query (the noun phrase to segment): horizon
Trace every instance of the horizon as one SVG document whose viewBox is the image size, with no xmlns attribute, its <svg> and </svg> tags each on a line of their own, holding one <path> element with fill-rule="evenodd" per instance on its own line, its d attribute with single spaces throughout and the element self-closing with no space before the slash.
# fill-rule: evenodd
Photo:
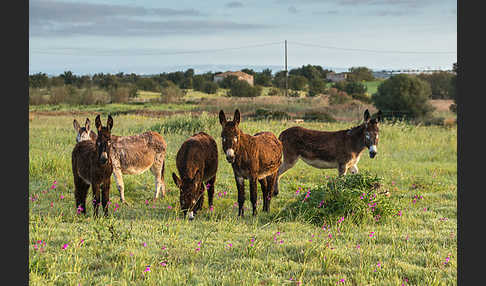
<svg viewBox="0 0 486 286">
<path fill-rule="evenodd" d="M 260 66 L 285 67 L 285 53 L 284 40 L 288 41 L 288 70 L 308 64 L 341 70 L 363 66 L 375 71 L 381 70 L 426 69 L 450 70 L 457 59 L 457 2 L 450 0 L 403 0 L 397 1 L 375 0 L 330 0 L 325 2 L 316 0 L 276 0 L 261 2 L 255 0 L 241 1 L 207 1 L 203 3 L 186 0 L 176 2 L 113 0 L 98 1 L 90 0 L 29 0 L 29 74 L 42 73 L 57 75 L 70 70 L 73 74 L 118 73 L 154 74 L 177 71 L 178 67 L 191 66 Z"/>
</svg>

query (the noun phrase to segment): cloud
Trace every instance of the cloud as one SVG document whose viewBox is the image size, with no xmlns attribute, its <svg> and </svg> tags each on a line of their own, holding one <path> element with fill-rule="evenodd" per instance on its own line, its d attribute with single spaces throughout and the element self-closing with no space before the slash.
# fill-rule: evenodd
<svg viewBox="0 0 486 286">
<path fill-rule="evenodd" d="M 237 1 L 233 1 L 231 2 L 227 2 L 229 3 L 225 4 L 225 7 L 230 8 L 240 8 L 244 6 L 243 3 Z"/>
<path fill-rule="evenodd" d="M 96 36 L 160 36 L 172 34 L 191 33 L 209 33 L 229 31 L 239 31 L 269 28 L 271 26 L 249 23 L 238 23 L 226 20 L 220 21 L 202 19 L 203 13 L 193 9 L 147 8 L 136 6 L 132 6 L 97 4 L 55 1 L 31 0 L 29 8 L 29 32 L 31 36 L 77 36 L 81 35 Z M 147 16 L 151 16 L 151 20 L 147 20 Z M 176 17 L 173 21 L 170 17 Z"/>
<path fill-rule="evenodd" d="M 293 14 L 297 14 L 299 12 L 295 6 L 290 6 L 288 9 L 289 12 Z"/>
<path fill-rule="evenodd" d="M 317 15 L 333 15 L 341 13 L 337 10 L 329 10 L 327 11 L 316 11 L 312 12 L 312 14 Z"/>
</svg>

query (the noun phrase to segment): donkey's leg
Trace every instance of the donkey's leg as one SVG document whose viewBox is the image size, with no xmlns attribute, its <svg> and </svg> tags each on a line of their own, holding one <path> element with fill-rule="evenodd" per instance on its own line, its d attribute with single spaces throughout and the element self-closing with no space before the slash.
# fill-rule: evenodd
<svg viewBox="0 0 486 286">
<path fill-rule="evenodd" d="M 210 186 L 209 187 L 207 190 L 208 194 L 208 206 L 211 210 L 211 207 L 213 207 L 213 201 L 215 185 L 216 175 L 215 176 L 207 181 L 206 184 Z"/>
<path fill-rule="evenodd" d="M 152 172 L 155 178 L 155 188 L 154 199 L 158 199 L 160 195 L 160 191 L 162 190 L 162 196 L 166 197 L 165 196 L 166 191 L 165 190 L 165 185 L 163 175 L 165 167 L 165 162 L 163 154 L 157 154 L 156 153 L 154 162 L 151 168 L 151 172 Z"/>
<path fill-rule="evenodd" d="M 268 191 L 268 181 L 265 179 L 268 177 L 266 177 L 262 179 L 259 179 L 260 184 L 262 191 L 263 207 L 263 211 L 265 211 L 267 202 L 267 197 L 269 196 Z"/>
<path fill-rule="evenodd" d="M 126 203 L 126 201 L 124 195 L 124 181 L 123 181 L 121 169 L 117 168 L 113 168 L 113 176 L 115 180 L 115 183 L 119 192 L 120 196 L 120 200 L 122 203 Z"/>
<path fill-rule="evenodd" d="M 277 175 L 273 189 L 274 189 L 273 194 L 273 196 L 277 196 L 279 192 L 279 184 L 280 176 L 295 165 L 300 157 L 295 153 L 289 151 L 284 148 L 283 157 L 283 162 L 279 167 Z"/>
<path fill-rule="evenodd" d="M 238 216 L 244 216 L 244 210 L 243 208 L 245 200 L 244 182 L 244 178 L 242 177 L 240 177 L 235 174 L 235 178 L 238 192 L 238 203 L 239 209 Z"/>
<path fill-rule="evenodd" d="M 339 163 L 338 166 L 338 174 L 339 176 L 346 175 L 347 172 L 347 168 L 346 163 Z"/>
<path fill-rule="evenodd" d="M 202 208 L 204 200 L 205 188 L 205 186 L 201 185 L 199 193 L 197 200 L 197 201 L 193 210 L 194 210 L 194 215 L 196 215 L 198 211 Z"/>
<path fill-rule="evenodd" d="M 266 194 L 264 194 L 265 198 L 264 199 L 264 211 L 269 212 L 270 204 L 272 196 L 273 193 L 274 195 L 274 191 L 275 183 L 277 179 L 278 172 L 274 172 L 276 173 L 270 175 L 265 178 L 266 182 L 267 188 Z"/>
<path fill-rule="evenodd" d="M 75 193 L 76 207 L 81 213 L 86 214 L 86 199 L 88 190 L 90 185 L 83 181 L 79 176 L 75 175 L 74 180 L 75 189 Z"/>
<path fill-rule="evenodd" d="M 93 207 L 94 215 L 96 218 L 98 214 L 98 210 L 100 203 L 100 183 L 92 183 L 93 199 Z"/>
<path fill-rule="evenodd" d="M 255 177 L 250 177 L 249 181 L 250 189 L 250 199 L 252 206 L 252 214 L 254 217 L 257 213 L 256 202 L 257 204 L 257 178 Z"/>
<path fill-rule="evenodd" d="M 105 217 L 106 216 L 108 216 L 108 206 L 107 204 L 109 200 L 109 193 L 111 181 L 109 176 L 102 184 L 101 188 L 102 192 L 102 196 L 101 201 L 102 199 L 102 205 Z"/>
</svg>

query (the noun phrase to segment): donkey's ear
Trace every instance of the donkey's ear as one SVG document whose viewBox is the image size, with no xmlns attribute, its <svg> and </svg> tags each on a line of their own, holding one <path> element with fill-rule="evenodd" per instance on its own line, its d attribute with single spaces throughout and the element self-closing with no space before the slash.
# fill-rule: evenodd
<svg viewBox="0 0 486 286">
<path fill-rule="evenodd" d="M 85 127 L 86 131 L 89 132 L 90 130 L 90 122 L 89 118 L 86 118 Z"/>
<path fill-rule="evenodd" d="M 377 123 L 382 121 L 382 113 L 380 109 L 375 115 L 376 121 Z"/>
<path fill-rule="evenodd" d="M 369 121 L 371 117 L 369 112 L 367 108 L 364 113 L 364 121 L 367 122 Z"/>
<path fill-rule="evenodd" d="M 222 126 L 226 121 L 226 119 L 225 114 L 223 110 L 220 110 L 219 115 L 219 121 Z"/>
<path fill-rule="evenodd" d="M 174 182 L 179 189 L 182 184 L 180 178 L 174 173 L 172 173 L 172 177 L 174 181 Z"/>
<path fill-rule="evenodd" d="M 101 131 L 102 124 L 101 122 L 100 115 L 97 115 L 96 119 L 95 117 L 95 125 L 98 131 Z"/>
<path fill-rule="evenodd" d="M 236 109 L 234 114 L 233 121 L 236 124 L 234 125 L 238 125 L 240 121 L 240 113 L 238 109 Z"/>
<path fill-rule="evenodd" d="M 113 126 L 113 117 L 112 119 L 111 115 L 109 115 L 107 121 L 107 126 L 110 131 L 111 131 L 111 130 Z"/>
<path fill-rule="evenodd" d="M 79 133 L 80 126 L 76 119 L 74 119 L 73 124 L 73 126 L 77 133 L 78 131 Z"/>
</svg>

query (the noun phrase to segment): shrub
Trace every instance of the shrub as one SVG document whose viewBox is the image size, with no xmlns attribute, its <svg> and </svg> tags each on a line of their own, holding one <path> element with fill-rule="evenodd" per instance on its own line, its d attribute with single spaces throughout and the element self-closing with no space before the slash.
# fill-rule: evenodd
<svg viewBox="0 0 486 286">
<path fill-rule="evenodd" d="M 312 111 L 304 113 L 304 118 L 302 118 L 306 121 L 312 121 L 331 122 L 336 122 L 335 118 L 333 116 L 326 112 L 322 111 Z"/>
<path fill-rule="evenodd" d="M 300 93 L 296 90 L 291 90 L 288 94 L 289 97 L 300 97 Z"/>
<path fill-rule="evenodd" d="M 336 88 L 330 88 L 328 92 L 329 96 L 329 104 L 331 105 L 342 104 L 346 103 L 352 99 L 346 92 L 337 90 Z"/>
<path fill-rule="evenodd" d="M 431 90 L 429 84 L 417 77 L 404 74 L 400 74 L 391 77 L 380 84 L 376 93 L 372 95 L 372 101 L 376 108 L 385 112 L 392 113 L 407 113 L 411 118 L 428 117 L 435 108 L 428 102 L 431 95 Z"/>
<path fill-rule="evenodd" d="M 269 90 L 268 95 L 269 96 L 283 96 L 284 93 L 283 93 L 282 89 L 274 87 L 273 87 Z"/>
<path fill-rule="evenodd" d="M 113 103 L 127 103 L 129 100 L 130 91 L 129 88 L 125 87 L 120 87 L 116 88 L 113 88 L 109 90 L 110 101 Z"/>
<path fill-rule="evenodd" d="M 366 103 L 372 103 L 371 96 L 366 93 L 360 94 L 358 94 L 354 93 L 356 94 L 351 94 L 351 96 L 352 98 L 360 101 Z"/>
<path fill-rule="evenodd" d="M 228 95 L 232 97 L 255 97 L 260 96 L 262 91 L 262 87 L 258 85 L 256 86 L 251 86 L 248 82 L 240 80 L 239 80 L 233 84 L 230 89 Z"/>
<path fill-rule="evenodd" d="M 53 105 L 64 103 L 66 103 L 67 99 L 67 93 L 66 86 L 57 86 L 59 87 L 55 87 L 51 88 L 50 93 L 50 95 L 48 101 L 49 104 L 55 104 Z"/>
<path fill-rule="evenodd" d="M 209 94 L 213 94 L 217 93 L 219 87 L 218 84 L 212 81 L 206 81 L 203 85 L 203 89 L 202 91 Z"/>
<path fill-rule="evenodd" d="M 171 103 L 180 101 L 183 98 L 184 94 L 182 90 L 172 82 L 171 81 L 167 81 L 161 86 L 163 86 L 161 90 L 161 101 L 164 103 Z"/>
<path fill-rule="evenodd" d="M 324 224 L 338 224 L 344 219 L 348 219 L 357 224 L 374 220 L 382 220 L 397 214 L 398 210 L 394 204 L 389 200 L 387 196 L 382 195 L 381 187 L 383 179 L 377 176 L 364 172 L 353 174 L 331 178 L 326 184 L 322 184 L 315 187 L 304 190 L 288 205 L 277 216 L 285 219 L 296 220 L 303 222 L 308 222 L 320 226 Z"/>
<path fill-rule="evenodd" d="M 260 108 L 256 110 L 253 117 L 258 120 L 263 119 L 268 119 L 266 120 L 273 119 L 279 120 L 284 119 L 290 119 L 291 117 L 286 112 L 282 111 L 275 110 L 275 111 L 270 110 L 262 108 Z"/>
<path fill-rule="evenodd" d="M 43 95 L 39 89 L 35 88 L 29 88 L 29 105 L 39 105 L 46 104 L 48 103 L 48 99 Z"/>
</svg>

